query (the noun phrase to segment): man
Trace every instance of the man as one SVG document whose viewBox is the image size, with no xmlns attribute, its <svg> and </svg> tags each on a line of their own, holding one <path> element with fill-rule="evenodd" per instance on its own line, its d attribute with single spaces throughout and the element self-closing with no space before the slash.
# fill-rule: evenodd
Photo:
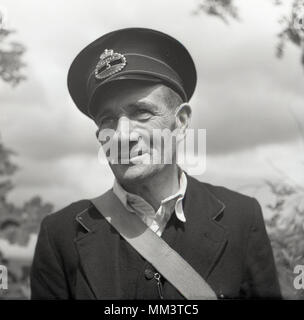
<svg viewBox="0 0 304 320">
<path fill-rule="evenodd" d="M 188 103 L 196 86 L 196 70 L 190 55 L 183 45 L 168 35 L 149 29 L 131 28 L 112 32 L 101 37 L 82 50 L 72 63 L 68 77 L 69 91 L 77 107 L 98 125 L 97 135 L 103 147 L 108 143 L 120 146 L 115 163 L 109 154 L 110 148 L 104 148 L 115 178 L 113 188 L 97 199 L 78 201 L 44 219 L 41 226 L 31 272 L 32 299 L 144 299 L 233 298 L 281 298 L 271 246 L 266 231 L 260 206 L 256 200 L 224 188 L 197 181 L 179 168 L 176 162 L 176 147 L 165 149 L 162 143 L 153 143 L 150 138 L 156 130 L 171 129 L 184 134 L 189 124 L 191 109 Z M 105 141 L 103 134 L 107 130 L 112 130 L 112 135 Z M 172 156 L 172 163 L 164 161 Z M 128 149 L 122 148 L 127 143 Z M 145 161 L 152 158 L 156 161 Z"/>
</svg>

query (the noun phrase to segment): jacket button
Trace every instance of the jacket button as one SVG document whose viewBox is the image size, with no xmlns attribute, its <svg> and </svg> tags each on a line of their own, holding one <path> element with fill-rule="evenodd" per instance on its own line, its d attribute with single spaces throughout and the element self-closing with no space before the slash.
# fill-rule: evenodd
<svg viewBox="0 0 304 320">
<path fill-rule="evenodd" d="M 148 280 L 151 280 L 154 276 L 154 272 L 150 269 L 146 268 L 148 269 L 145 269 L 144 274 L 145 274 L 145 278 Z"/>
</svg>

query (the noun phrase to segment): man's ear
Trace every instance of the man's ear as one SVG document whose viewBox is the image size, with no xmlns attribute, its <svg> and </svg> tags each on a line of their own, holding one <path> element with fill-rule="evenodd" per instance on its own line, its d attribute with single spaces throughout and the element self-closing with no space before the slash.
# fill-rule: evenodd
<svg viewBox="0 0 304 320">
<path fill-rule="evenodd" d="M 189 127 L 192 113 L 191 105 L 190 107 L 189 103 L 183 103 L 177 108 L 175 112 L 176 120 L 176 127 L 180 129 L 183 133 Z"/>
</svg>

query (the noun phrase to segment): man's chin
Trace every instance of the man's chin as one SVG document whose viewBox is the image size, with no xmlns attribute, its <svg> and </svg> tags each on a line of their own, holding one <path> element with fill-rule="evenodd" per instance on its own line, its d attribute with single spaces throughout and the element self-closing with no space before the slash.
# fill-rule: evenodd
<svg viewBox="0 0 304 320">
<path fill-rule="evenodd" d="M 115 176 L 118 181 L 125 183 L 133 183 L 142 181 L 154 175 L 159 171 L 161 170 L 160 165 L 144 164 L 114 164 L 110 165 Z"/>
</svg>

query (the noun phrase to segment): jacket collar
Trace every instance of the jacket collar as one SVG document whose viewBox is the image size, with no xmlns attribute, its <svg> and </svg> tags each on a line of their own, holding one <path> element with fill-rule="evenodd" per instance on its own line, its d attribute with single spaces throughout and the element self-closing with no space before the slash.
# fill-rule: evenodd
<svg viewBox="0 0 304 320">
<path fill-rule="evenodd" d="M 189 183 L 189 190 L 188 194 L 194 196 L 194 195 L 198 197 L 197 199 L 206 213 L 206 216 L 210 219 L 217 221 L 219 217 L 223 214 L 224 210 L 226 207 L 225 203 L 223 201 L 216 197 L 216 195 L 211 191 L 209 189 L 205 183 L 202 183 L 192 177 L 188 175 L 187 176 Z M 190 201 L 189 200 L 188 205 Z"/>
<path fill-rule="evenodd" d="M 187 184 L 186 196 L 188 199 L 185 206 L 184 211 L 191 211 L 193 205 L 193 201 L 199 201 L 202 205 L 202 207 L 206 213 L 209 218 L 215 221 L 222 215 L 226 206 L 223 202 L 219 199 L 210 191 L 208 189 L 205 184 L 202 183 L 193 178 L 186 173 L 185 172 Z M 89 207 L 76 215 L 76 221 L 81 224 L 86 231 L 89 232 L 95 231 L 100 223 L 103 219 L 101 215 L 95 208 L 92 203 Z"/>
</svg>

